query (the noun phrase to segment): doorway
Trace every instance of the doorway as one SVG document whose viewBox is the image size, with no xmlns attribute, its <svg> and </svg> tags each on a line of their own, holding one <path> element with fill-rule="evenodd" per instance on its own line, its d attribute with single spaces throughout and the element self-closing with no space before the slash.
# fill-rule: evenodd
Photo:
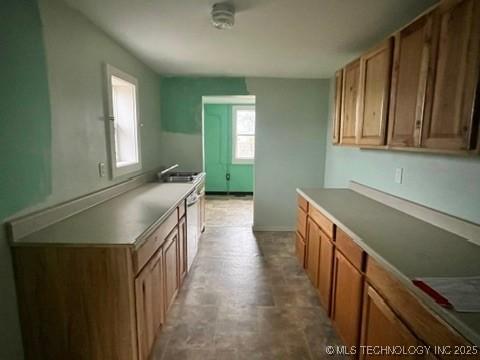
<svg viewBox="0 0 480 360">
<path fill-rule="evenodd" d="M 240 225 L 253 224 L 253 202 L 255 155 L 255 96 L 206 96 L 202 98 L 203 122 L 202 132 L 203 136 L 203 167 L 206 174 L 206 184 L 207 204 L 206 225 L 218 226 L 223 223 L 230 226 L 235 225 L 238 221 Z"/>
</svg>

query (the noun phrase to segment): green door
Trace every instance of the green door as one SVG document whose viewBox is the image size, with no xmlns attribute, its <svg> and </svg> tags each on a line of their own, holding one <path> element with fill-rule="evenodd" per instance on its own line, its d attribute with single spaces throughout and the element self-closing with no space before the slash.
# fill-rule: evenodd
<svg viewBox="0 0 480 360">
<path fill-rule="evenodd" d="M 204 142 L 205 160 L 206 182 L 206 191 L 211 192 L 225 192 L 229 191 L 228 186 L 227 175 L 229 171 L 229 134 L 228 107 L 224 105 L 210 104 L 206 104 L 204 110 Z"/>
<path fill-rule="evenodd" d="M 253 192 L 253 164 L 232 164 L 232 105 L 228 104 L 204 104 L 204 146 L 205 156 L 206 188 L 206 192 Z"/>
</svg>

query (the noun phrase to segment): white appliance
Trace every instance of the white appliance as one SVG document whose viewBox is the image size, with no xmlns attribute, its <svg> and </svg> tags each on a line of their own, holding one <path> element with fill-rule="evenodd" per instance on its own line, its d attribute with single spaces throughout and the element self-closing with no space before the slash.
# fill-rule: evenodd
<svg viewBox="0 0 480 360">
<path fill-rule="evenodd" d="M 192 265 L 198 250 L 198 241 L 200 234 L 198 230 L 199 228 L 199 197 L 196 190 L 190 195 L 188 196 L 187 201 L 187 258 L 188 272 Z"/>
</svg>

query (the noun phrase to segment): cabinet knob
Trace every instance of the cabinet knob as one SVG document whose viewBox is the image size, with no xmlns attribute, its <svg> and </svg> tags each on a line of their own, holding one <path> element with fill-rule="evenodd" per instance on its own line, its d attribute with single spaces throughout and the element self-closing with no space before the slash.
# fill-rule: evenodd
<svg viewBox="0 0 480 360">
<path fill-rule="evenodd" d="M 463 126 L 462 130 L 463 130 L 464 133 L 467 133 L 469 128 L 467 127 L 469 126 Z"/>
<path fill-rule="evenodd" d="M 420 120 L 418 120 L 415 122 L 416 128 L 420 128 L 421 124 Z"/>
</svg>

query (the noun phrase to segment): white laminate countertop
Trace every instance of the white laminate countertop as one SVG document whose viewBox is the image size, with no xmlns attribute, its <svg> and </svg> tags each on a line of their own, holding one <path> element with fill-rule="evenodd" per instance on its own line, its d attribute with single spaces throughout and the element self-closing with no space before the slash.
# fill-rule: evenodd
<svg viewBox="0 0 480 360">
<path fill-rule="evenodd" d="M 313 189 L 297 189 L 298 193 L 305 197 L 309 202 L 349 235 L 371 256 L 397 275 L 403 283 L 422 299 L 424 303 L 472 343 L 480 347 L 480 313 L 461 313 L 441 307 L 414 285 L 410 280 L 420 277 L 447 277 L 480 276 L 480 247 L 457 235 L 449 232 L 348 189 L 331 189 L 315 188 Z"/>
<path fill-rule="evenodd" d="M 144 235 L 164 220 L 195 187 L 193 183 L 146 183 L 146 184 L 92 207 L 72 216 L 12 242 L 11 246 L 36 245 L 104 246 L 138 246 L 144 239 Z"/>
</svg>

